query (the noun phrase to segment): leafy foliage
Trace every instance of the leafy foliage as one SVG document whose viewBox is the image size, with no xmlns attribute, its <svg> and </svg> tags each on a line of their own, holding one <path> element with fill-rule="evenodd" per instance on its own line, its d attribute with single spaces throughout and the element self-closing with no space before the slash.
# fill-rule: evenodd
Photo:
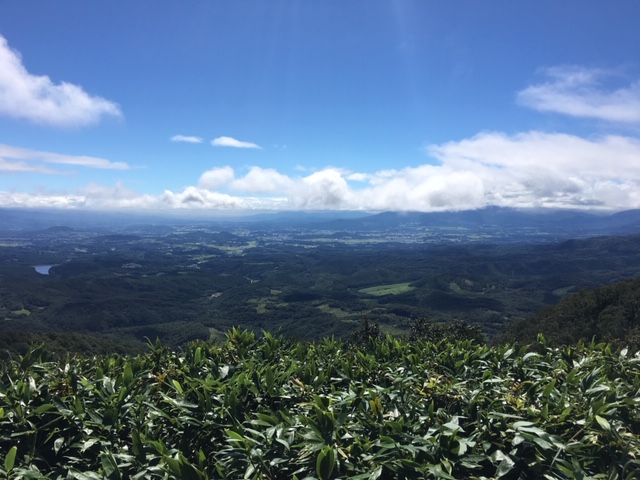
<svg viewBox="0 0 640 480">
<path fill-rule="evenodd" d="M 545 347 L 542 337 L 536 354 L 524 348 L 478 346 L 471 342 L 406 342 L 389 336 L 367 344 L 367 348 L 347 348 L 341 340 L 329 339 L 304 344 L 266 333 L 260 338 L 247 330 L 232 329 L 222 344 L 191 343 L 179 352 L 170 350 L 158 342 L 149 345 L 148 353 L 134 357 L 116 355 L 48 362 L 42 346 L 1 367 L 0 379 L 0 478 L 180 478 L 193 479 L 388 478 L 635 478 L 640 468 L 640 357 L 599 344 L 556 350 Z"/>
<path fill-rule="evenodd" d="M 383 334 L 378 323 L 379 322 L 372 322 L 366 315 L 361 322 L 360 327 L 351 332 L 348 339 L 348 344 L 362 347 L 367 345 L 372 342 L 376 342 L 384 338 Z"/>
<path fill-rule="evenodd" d="M 437 342 L 443 340 L 453 341 L 460 340 L 467 340 L 477 343 L 484 343 L 486 340 L 481 326 L 477 324 L 470 324 L 464 321 L 450 322 L 432 322 L 423 317 L 411 324 L 410 339 L 415 340 L 425 340 L 433 342 Z"/>
</svg>

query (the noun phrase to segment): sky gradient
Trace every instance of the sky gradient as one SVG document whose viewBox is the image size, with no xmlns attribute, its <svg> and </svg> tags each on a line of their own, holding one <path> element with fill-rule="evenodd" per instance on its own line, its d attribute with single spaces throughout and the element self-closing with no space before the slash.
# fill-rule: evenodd
<svg viewBox="0 0 640 480">
<path fill-rule="evenodd" d="M 0 208 L 18 207 L 207 212 L 273 210 L 443 211 L 498 206 L 620 210 L 640 207 L 640 1 L 439 2 L 385 1 L 366 2 L 236 1 L 45 2 L 9 0 L 0 3 Z"/>
</svg>

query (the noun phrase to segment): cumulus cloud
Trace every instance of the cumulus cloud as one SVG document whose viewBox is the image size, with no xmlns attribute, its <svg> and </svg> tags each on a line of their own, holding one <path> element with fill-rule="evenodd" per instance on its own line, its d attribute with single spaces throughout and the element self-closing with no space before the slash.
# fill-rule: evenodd
<svg viewBox="0 0 640 480">
<path fill-rule="evenodd" d="M 254 143 L 243 141 L 238 140 L 234 138 L 226 136 L 221 136 L 211 141 L 211 145 L 218 147 L 248 148 L 253 149 L 260 149 L 263 148 Z"/>
<path fill-rule="evenodd" d="M 0 114 L 12 117 L 23 118 L 38 123 L 64 127 L 89 125 L 97 123 L 105 116 L 120 117 L 122 113 L 118 105 L 101 97 L 88 95 L 80 86 L 65 82 L 56 85 L 48 76 L 39 76 L 29 73 L 22 63 L 20 55 L 9 47 L 7 40 L 0 34 Z"/>
<path fill-rule="evenodd" d="M 33 196 L 0 194 L 0 206 L 20 206 L 64 205 L 67 200 L 70 207 L 206 210 L 224 210 L 329 209 L 383 211 L 439 211 L 473 209 L 486 206 L 621 209 L 640 208 L 640 139 L 631 137 L 612 135 L 589 139 L 567 134 L 532 131 L 513 135 L 497 132 L 486 132 L 467 139 L 428 146 L 425 151 L 438 163 L 369 173 L 348 172 L 335 168 L 325 168 L 304 176 L 290 176 L 278 171 L 254 166 L 245 175 L 239 176 L 231 166 L 217 167 L 203 173 L 198 184 L 176 192 L 168 190 L 161 195 L 140 195 L 119 184 L 109 187 L 91 184 L 68 197 L 37 195 Z"/>
<path fill-rule="evenodd" d="M 334 168 L 326 168 L 304 176 L 288 176 L 276 170 L 252 167 L 246 175 L 239 177 L 231 167 L 216 168 L 202 175 L 200 188 L 226 188 L 240 194 L 270 194 L 260 202 L 261 208 L 317 209 L 423 211 L 439 211 L 472 209 L 492 205 L 515 207 L 594 208 L 614 209 L 640 208 L 640 139 L 631 137 L 612 135 L 595 138 L 587 138 L 566 134 L 532 131 L 513 135 L 497 132 L 486 132 L 463 140 L 427 146 L 426 151 L 438 163 L 369 173 L 349 172 Z"/>
<path fill-rule="evenodd" d="M 175 193 L 166 189 L 161 198 L 162 203 L 171 208 L 187 209 L 194 208 L 199 209 L 203 208 L 218 209 L 239 209 L 246 208 L 244 199 L 221 193 L 211 191 L 207 189 L 190 186 L 186 188 L 183 192 Z"/>
<path fill-rule="evenodd" d="M 27 162 L 39 162 L 51 164 L 59 164 L 101 169 L 129 170 L 130 166 L 126 163 L 122 162 L 112 162 L 106 159 L 96 157 L 67 155 L 55 153 L 32 150 L 0 144 L 0 161 L 17 166 L 29 167 L 29 171 L 39 171 L 39 173 L 63 173 L 56 170 L 51 170 L 41 166 Z M 21 171 L 28 171 L 24 169 Z"/>
<path fill-rule="evenodd" d="M 329 168 L 314 173 L 298 181 L 289 193 L 291 203 L 295 208 L 310 209 L 346 209 L 357 208 L 353 196 L 352 192 L 348 185 L 346 180 L 338 169 Z"/>
<path fill-rule="evenodd" d="M 568 208 L 590 206 L 616 209 L 640 207 L 637 192 L 640 187 L 640 139 L 613 135 L 590 139 L 564 134 L 533 131 L 510 136 L 503 133 L 483 133 L 469 139 L 427 147 L 428 152 L 442 163 L 443 167 L 459 172 L 470 172 L 481 180 L 485 191 L 484 200 L 487 204 L 526 207 L 536 206 Z"/>
<path fill-rule="evenodd" d="M 371 187 L 360 191 L 360 204 L 365 208 L 376 210 L 415 211 L 434 211 L 471 209 L 485 206 L 484 187 L 482 180 L 475 173 L 467 171 L 456 171 L 444 166 L 425 165 L 418 167 L 410 167 L 397 171 L 384 171 L 374 175 L 371 179 Z"/>
<path fill-rule="evenodd" d="M 202 174 L 199 180 L 199 186 L 204 189 L 215 190 L 226 185 L 235 178 L 235 171 L 229 166 L 222 167 L 217 167 L 207 171 Z"/>
<path fill-rule="evenodd" d="M 539 111 L 559 113 L 576 117 L 583 117 L 592 118 L 615 122 L 634 123 L 640 122 L 640 81 L 633 82 L 625 87 L 614 89 L 607 89 L 604 85 L 604 81 L 614 76 L 612 72 L 600 69 L 593 69 L 576 66 L 549 67 L 542 72 L 549 78 L 546 82 L 529 86 L 518 93 L 517 98 L 518 103 Z"/>
<path fill-rule="evenodd" d="M 140 195 L 119 183 L 114 186 L 88 185 L 65 197 L 41 193 L 35 195 L 0 193 L 0 206 L 57 206 L 101 208 L 207 210 L 335 209 L 377 211 L 439 211 L 473 209 L 491 205 L 510 207 L 594 208 L 615 210 L 640 208 L 640 139 L 628 136 L 615 135 L 587 138 L 567 134 L 531 131 L 512 135 L 501 132 L 485 132 L 465 139 L 426 146 L 426 152 L 433 160 L 431 164 L 368 173 L 326 168 L 310 173 L 297 172 L 289 176 L 275 169 L 254 166 L 241 175 L 230 166 L 216 167 L 202 173 L 197 184 L 178 191 L 166 190 L 162 195 Z M 0 170 L 4 169 L 48 168 L 45 161 L 33 164 L 32 160 L 38 153 L 0 145 Z M 2 157 L 7 151 L 13 156 L 8 159 Z"/>
<path fill-rule="evenodd" d="M 170 140 L 173 142 L 197 143 L 202 143 L 203 139 L 199 137 L 195 136 L 174 135 Z"/>
<path fill-rule="evenodd" d="M 230 189 L 237 191 L 251 193 L 269 193 L 286 192 L 294 185 L 294 181 L 287 176 L 280 173 L 274 169 L 265 169 L 254 165 L 244 177 L 236 179 L 230 183 Z"/>
</svg>

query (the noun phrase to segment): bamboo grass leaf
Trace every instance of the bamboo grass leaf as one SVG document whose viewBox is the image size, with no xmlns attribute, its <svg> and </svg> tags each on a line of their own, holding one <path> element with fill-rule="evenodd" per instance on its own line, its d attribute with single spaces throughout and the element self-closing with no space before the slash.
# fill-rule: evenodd
<svg viewBox="0 0 640 480">
<path fill-rule="evenodd" d="M 14 446 L 10 448 L 5 457 L 4 464 L 4 468 L 7 474 L 8 475 L 12 470 L 14 466 L 16 458 L 17 452 L 17 446 L 14 445 Z"/>
</svg>

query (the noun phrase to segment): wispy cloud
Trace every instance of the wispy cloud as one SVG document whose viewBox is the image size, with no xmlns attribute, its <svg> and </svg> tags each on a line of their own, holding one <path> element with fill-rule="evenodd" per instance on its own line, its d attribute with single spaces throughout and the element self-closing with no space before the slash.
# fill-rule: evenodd
<svg viewBox="0 0 640 480">
<path fill-rule="evenodd" d="M 125 170 L 131 169 L 129 165 L 123 162 L 112 162 L 106 159 L 96 157 L 67 155 L 55 153 L 32 150 L 0 144 L 0 159 L 6 162 L 8 158 L 14 165 L 16 160 L 21 161 L 25 165 L 34 165 L 26 162 L 39 162 L 51 164 L 56 164 L 78 166 L 87 168 Z M 50 171 L 40 168 L 39 173 L 62 173 L 57 171 Z M 35 167 L 32 167 L 32 171 L 35 171 Z"/>
<path fill-rule="evenodd" d="M 22 161 L 8 160 L 0 156 L 0 173 L 10 174 L 17 173 L 29 173 L 52 174 L 63 174 L 64 172 L 52 169 L 43 164 L 32 164 Z"/>
<path fill-rule="evenodd" d="M 202 143 L 203 139 L 199 137 L 195 136 L 174 135 L 170 140 L 173 142 L 177 142 L 196 143 Z"/>
<path fill-rule="evenodd" d="M 606 88 L 605 81 L 616 76 L 612 71 L 574 66 L 545 68 L 543 72 L 549 81 L 529 86 L 517 94 L 517 103 L 539 111 L 559 113 L 576 117 L 594 118 L 612 122 L 635 123 L 640 122 L 640 81 L 631 82 L 628 86 L 616 89 Z"/>
<path fill-rule="evenodd" d="M 6 39 L 0 35 L 0 115 L 26 119 L 38 123 L 64 127 L 89 125 L 97 123 L 103 116 L 113 116 L 118 117 L 122 115 L 121 111 L 118 105 L 101 97 L 88 95 L 80 86 L 65 82 L 56 85 L 48 76 L 39 76 L 30 74 L 23 65 L 19 54 L 10 48 Z"/>
<path fill-rule="evenodd" d="M 211 141 L 211 145 L 218 147 L 248 148 L 255 149 L 260 149 L 263 148 L 254 143 L 243 141 L 238 140 L 231 137 L 225 136 L 221 136 Z"/>
</svg>

